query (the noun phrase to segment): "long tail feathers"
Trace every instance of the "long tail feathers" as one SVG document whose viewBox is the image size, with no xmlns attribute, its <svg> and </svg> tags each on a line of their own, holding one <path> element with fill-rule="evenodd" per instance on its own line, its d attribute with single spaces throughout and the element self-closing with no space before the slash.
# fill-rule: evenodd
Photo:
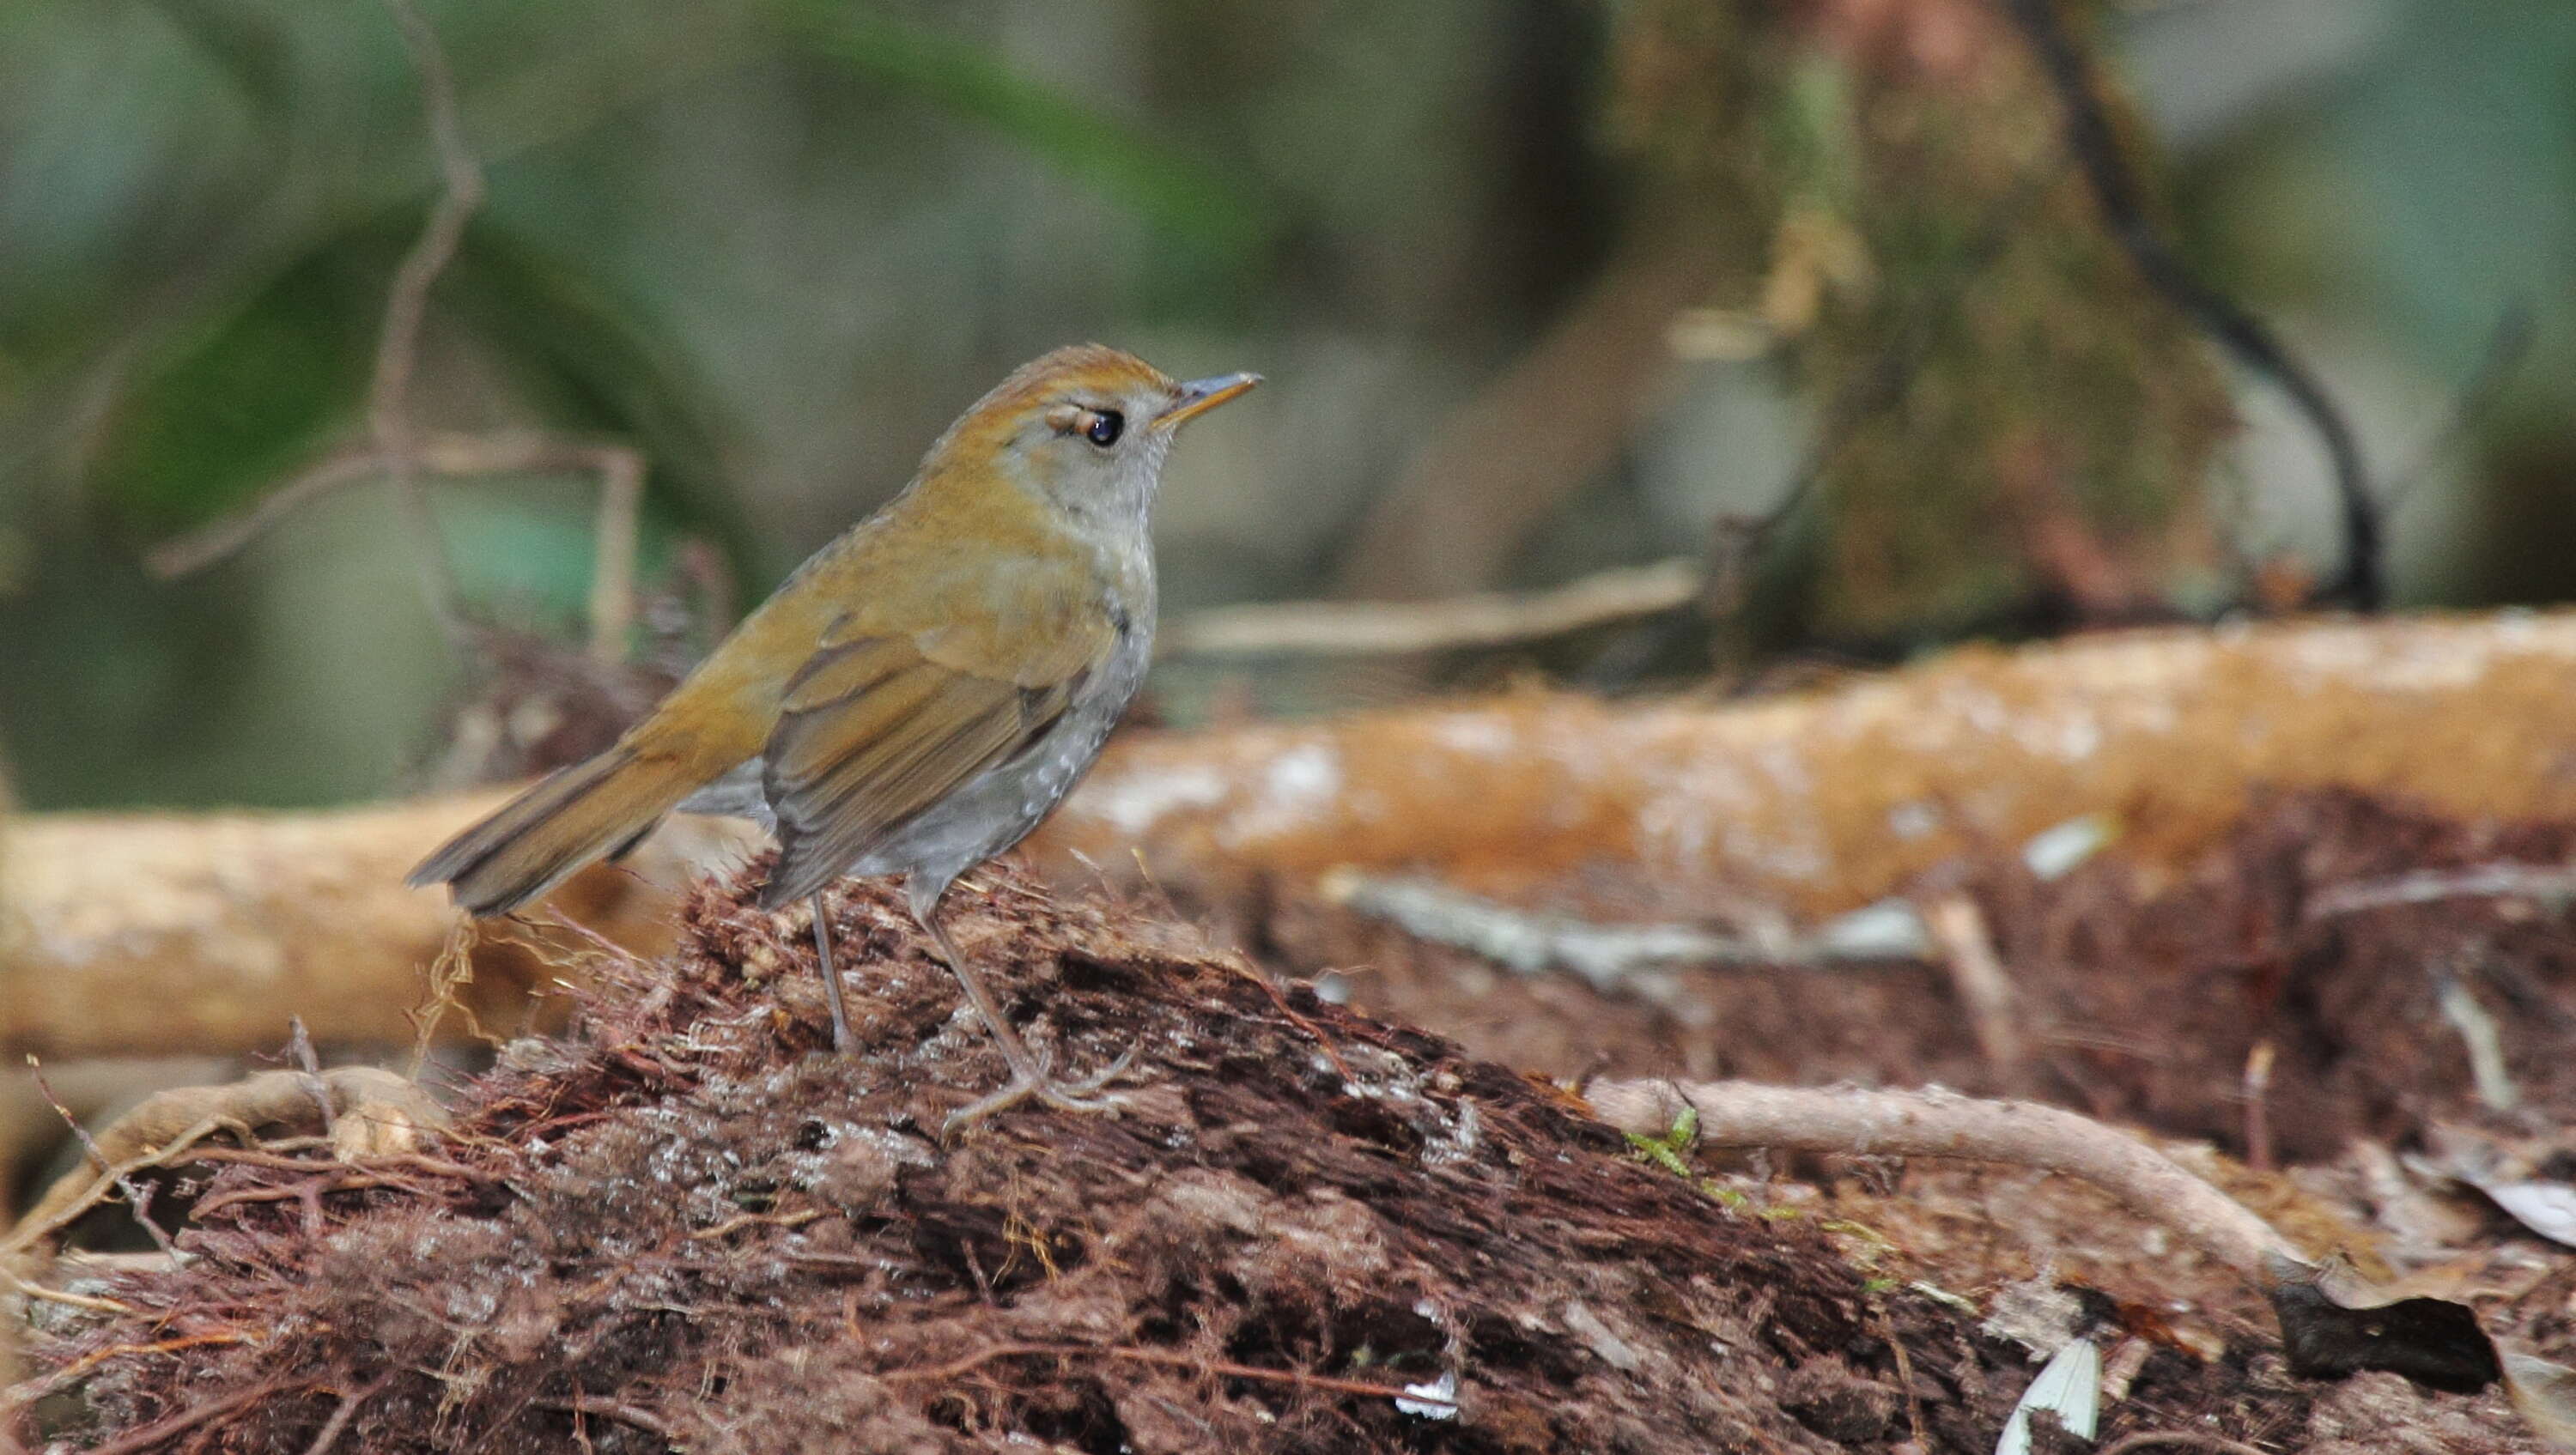
<svg viewBox="0 0 2576 1455">
<path fill-rule="evenodd" d="M 621 746 L 551 775 L 447 842 L 414 869 L 406 882 L 416 887 L 447 882 L 458 904 L 477 916 L 504 913 L 547 891 L 585 865 L 624 850 L 698 786 L 703 776 L 687 763 L 669 758 L 640 756 Z"/>
</svg>

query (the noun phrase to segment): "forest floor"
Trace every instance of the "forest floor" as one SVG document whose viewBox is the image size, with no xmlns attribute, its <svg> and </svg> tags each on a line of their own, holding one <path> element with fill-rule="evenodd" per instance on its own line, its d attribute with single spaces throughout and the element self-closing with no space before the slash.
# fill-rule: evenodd
<svg viewBox="0 0 2576 1455">
<path fill-rule="evenodd" d="M 1592 1119 L 1576 1087 L 1606 1073 L 1950 1088 L 2040 1099 L 2143 1130 L 2313 1252 L 2471 1307 L 2500 1342 L 2562 1362 L 2576 1351 L 2576 1259 L 2456 1179 L 2547 1191 L 2576 1167 L 2576 936 L 2546 878 L 2576 851 L 2576 824 L 2466 825 L 2344 793 L 2266 798 L 2217 849 L 2180 868 L 2132 864 L 2114 845 L 2049 878 L 2003 847 L 1925 893 L 1976 902 L 2008 975 L 2020 1053 L 2003 1057 L 1937 960 L 1680 968 L 1607 993 L 1570 974 L 1520 975 L 1296 891 L 1153 907 L 987 870 L 949 899 L 957 936 L 1067 1075 L 1125 1063 L 1114 1116 L 1021 1107 L 944 1141 L 943 1116 L 999 1082 L 1002 1066 L 890 889 L 852 883 L 831 900 L 863 1045 L 832 1056 L 807 923 L 743 907 L 744 876 L 698 895 L 667 961 L 601 958 L 567 1036 L 509 1045 L 488 1074 L 443 1090 L 457 1124 L 435 1147 L 355 1168 L 317 1156 L 242 1157 L 180 1170 L 191 1266 L 85 1284 L 125 1311 L 50 1315 L 35 1366 L 57 1371 L 21 1433 L 115 1448 L 304 1449 L 1638 1451 L 1859 1449 L 1985 1455 L 2049 1350 L 2082 1333 L 2103 1349 L 2102 1442 L 2150 1432 L 2322 1451 L 2533 1449 L 2503 1392 L 2438 1393 L 2379 1372 L 2326 1383 L 2291 1375 L 2265 1298 L 2159 1226 L 2071 1179 L 1987 1164 L 1729 1154 L 1642 1145 Z M 1687 917 L 1603 872 L 1534 907 L 1597 920 Z M 2523 868 L 2518 894 L 2445 872 Z M 2041 1420 L 2037 1449 L 2081 1448 Z M 1221 952 L 1195 921 L 1250 947 Z"/>
</svg>

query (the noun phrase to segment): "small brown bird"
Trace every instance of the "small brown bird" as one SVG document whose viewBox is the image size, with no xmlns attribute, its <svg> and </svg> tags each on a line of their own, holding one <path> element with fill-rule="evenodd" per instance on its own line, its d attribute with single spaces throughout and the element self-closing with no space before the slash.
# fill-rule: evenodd
<svg viewBox="0 0 2576 1455">
<path fill-rule="evenodd" d="M 1010 1084 L 951 1118 L 953 1129 L 1033 1095 L 1062 1108 L 1090 1111 L 1111 1104 L 1098 1085 L 1051 1080 L 940 924 L 937 905 L 955 878 L 1026 837 L 1086 772 L 1146 673 L 1157 600 L 1147 521 L 1177 427 L 1258 384 L 1250 373 L 1178 383 L 1126 352 L 1087 344 L 1058 350 L 1022 367 L 974 405 L 932 445 L 911 485 L 880 511 L 816 553 L 647 716 L 604 753 L 547 777 L 437 850 L 409 876 L 414 886 L 445 882 L 471 914 L 502 914 L 545 892 L 591 861 L 625 852 L 675 809 L 755 816 L 773 827 L 782 850 L 758 897 L 763 909 L 810 897 L 836 1047 L 853 1045 L 818 891 L 840 875 L 906 874 L 907 899 L 1011 1066 Z"/>
</svg>

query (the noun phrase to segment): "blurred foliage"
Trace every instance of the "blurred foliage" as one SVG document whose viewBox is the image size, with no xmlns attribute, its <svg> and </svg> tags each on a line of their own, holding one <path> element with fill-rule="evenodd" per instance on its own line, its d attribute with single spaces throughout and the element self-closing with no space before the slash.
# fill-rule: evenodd
<svg viewBox="0 0 2576 1455">
<path fill-rule="evenodd" d="M 1183 370 L 1259 367 L 1275 380 L 1258 405 L 1192 439 L 1163 507 L 1168 608 L 1320 590 L 1370 503 L 1432 434 L 1582 298 L 1642 219 L 1683 220 L 1720 279 L 1697 312 L 1756 342 L 1735 354 L 1686 349 L 1625 448 L 1510 551 L 1516 581 L 1702 549 L 1714 522 L 1766 509 L 1848 385 L 1925 327 L 1897 402 L 1847 434 L 1812 504 L 1777 541 L 1753 603 L 1775 645 L 1916 644 L 2022 621 L 2034 596 L 2204 605 L 2231 556 L 2336 550 L 2312 440 L 2139 287 L 2066 170 L 2053 105 L 1985 0 L 1437 0 L 1212 6 L 1167 0 L 422 1 L 451 58 L 492 196 L 432 298 L 413 415 L 427 431 L 543 430 L 631 442 L 647 456 L 646 585 L 693 539 L 716 543 L 747 598 L 892 490 L 952 413 L 1015 362 L 1071 338 L 1104 337 Z M 376 488 L 356 487 L 290 520 L 240 559 L 176 584 L 144 577 L 141 548 L 228 513 L 357 433 L 386 285 L 436 186 L 416 75 L 375 0 L 30 0 L 0 8 L 0 734 L 28 803 L 330 802 L 416 782 L 462 680 L 418 597 L 412 542 Z M 2129 136 L 2193 261 L 2283 324 L 2346 401 L 2393 490 L 2510 300 L 2533 304 L 2540 348 L 2468 448 L 2409 491 L 2397 520 L 2399 586 L 2413 600 L 2554 599 L 2572 584 L 2559 540 L 2576 519 L 2576 12 L 2557 0 L 2170 1 L 2077 6 L 2139 111 Z M 437 516 L 480 612 L 570 634 L 588 582 L 591 482 L 545 475 L 439 487 Z M 1550 645 L 1537 658 L 1600 681 L 1708 667 L 1643 628 Z M 1205 672 L 1166 686 L 1176 711 L 1225 688 Z"/>
<path fill-rule="evenodd" d="M 971 42 L 828 0 L 787 0 L 781 11 L 805 31 L 817 53 L 846 61 L 862 75 L 998 130 L 1081 184 L 1095 189 L 1180 238 L 1205 246 L 1216 263 L 1245 268 L 1277 230 L 1270 206 L 1247 182 L 1153 136 L 999 64 Z"/>
<path fill-rule="evenodd" d="M 2209 571 L 2212 546 L 2201 482 L 2232 419 L 2215 360 L 2184 318 L 2151 292 L 2104 229 L 2060 139 L 2060 106 L 2001 9 L 1985 0 L 1941 0 L 1819 18 L 1817 30 L 1782 27 L 1755 9 L 1655 0 L 1630 6 L 1614 74 L 1613 115 L 1626 139 L 1724 215 L 1768 220 L 1764 246 L 1741 251 L 1717 290 L 1752 331 L 1770 336 L 1801 394 L 1838 400 L 1890 372 L 1899 381 L 1892 408 L 1850 426 L 1817 489 L 1831 528 L 1802 538 L 1813 552 L 1794 564 L 1803 632 L 1931 642 L 2050 599 L 2073 598 L 2079 616 L 2117 616 L 2151 602 L 2186 570 Z"/>
</svg>

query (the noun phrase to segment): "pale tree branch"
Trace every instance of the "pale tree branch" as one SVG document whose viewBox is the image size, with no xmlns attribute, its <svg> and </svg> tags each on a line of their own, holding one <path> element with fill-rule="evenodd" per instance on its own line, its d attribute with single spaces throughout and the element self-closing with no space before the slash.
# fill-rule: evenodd
<svg viewBox="0 0 2576 1455">
<path fill-rule="evenodd" d="M 383 0 L 400 29 L 421 83 L 443 188 L 417 241 L 400 265 L 388 296 L 376 354 L 368 407 L 369 429 L 396 499 L 411 521 L 424 572 L 426 601 L 454 645 L 464 647 L 453 568 L 420 485 L 408 406 L 428 292 L 456 255 L 465 228 L 485 200 L 484 174 L 464 138 L 452 76 L 443 49 L 411 0 Z"/>
<path fill-rule="evenodd" d="M 226 1084 L 167 1089 L 144 1099 L 94 1136 L 64 1111 L 97 1165 L 95 1171 L 76 1169 L 60 1177 L 0 1241 L 0 1264 L 50 1253 L 51 1243 L 86 1212 L 119 1191 L 133 1201 L 132 1175 L 182 1162 L 193 1148 L 221 1130 L 244 1138 L 264 1127 L 289 1133 L 316 1132 L 342 1157 L 382 1156 L 412 1151 L 449 1123 L 445 1111 L 412 1081 L 378 1067 L 348 1066 L 308 1076 L 299 1070 L 268 1071 Z M 312 1093 L 317 1082 L 324 1094 L 318 1102 Z"/>
<path fill-rule="evenodd" d="M 156 547 L 146 555 L 146 567 L 164 580 L 182 577 L 232 555 L 283 518 L 348 485 L 383 478 L 386 462 L 372 450 L 334 454 L 263 496 L 245 510 L 181 538 Z"/>
<path fill-rule="evenodd" d="M 1678 558 L 1648 565 L 1607 570 L 1557 588 L 1523 593 L 1482 592 L 1423 602 L 1304 602 L 1214 608 L 1182 617 L 1161 633 L 1161 651 L 1173 657 L 1286 653 L 1329 656 L 1406 653 L 1504 645 L 1562 635 L 1585 628 L 1681 608 L 1695 602 L 1703 592 L 1704 565 L 1696 559 Z"/>
<path fill-rule="evenodd" d="M 2312 1378 L 2337 1378 L 2365 1370 L 2392 1370 L 2440 1388 L 2469 1392 L 2502 1380 L 2537 1390 L 2543 1381 L 2509 1372 L 2474 1309 L 2456 1301 L 2397 1293 L 2362 1280 L 2341 1255 L 2313 1262 L 2264 1219 L 2135 1135 L 2068 1111 L 2032 1102 L 1970 1098 L 1947 1090 L 1883 1091 L 1853 1087 L 1795 1088 L 1748 1083 L 1638 1080 L 1593 1084 L 1584 1095 L 1604 1121 L 1637 1137 L 1663 1140 L 1690 1133 L 1699 1145 L 1783 1149 L 1842 1156 L 1936 1157 L 2026 1166 L 2077 1178 L 2105 1192 L 2135 1215 L 2169 1227 L 2264 1295 L 2279 1321 L 2291 1371 Z"/>
<path fill-rule="evenodd" d="M 2071 1112 L 2032 1102 L 1973 1098 L 1946 1091 L 1877 1091 L 1853 1087 L 1793 1088 L 1752 1083 L 1633 1080 L 1593 1084 L 1584 1090 L 1585 1098 L 1610 1125 L 1643 1136 L 1665 1136 L 1688 1111 L 1696 1117 L 1698 1142 L 1719 1147 L 1760 1147 L 1852 1156 L 1936 1157 L 2009 1163 L 2070 1175 L 2102 1189 L 2139 1216 L 2165 1224 L 2259 1287 L 2270 1287 L 2281 1259 L 2305 1267 L 2306 1258 L 2260 1217 L 2137 1137 Z"/>
</svg>

